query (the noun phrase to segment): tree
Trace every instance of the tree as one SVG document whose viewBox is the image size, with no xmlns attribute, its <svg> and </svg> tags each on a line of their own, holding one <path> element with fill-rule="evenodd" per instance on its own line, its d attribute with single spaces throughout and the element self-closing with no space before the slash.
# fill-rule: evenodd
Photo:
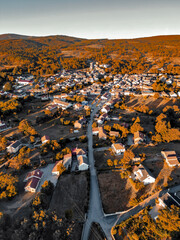
<svg viewBox="0 0 180 240">
<path fill-rule="evenodd" d="M 3 90 L 8 92 L 12 90 L 12 86 L 10 82 L 6 82 L 3 88 L 5 89 Z"/>
<path fill-rule="evenodd" d="M 17 193 L 16 186 L 16 184 L 18 181 L 17 177 L 12 176 L 11 174 L 6 174 L 2 172 L 0 172 L 0 199 L 6 198 L 10 198 L 14 197 Z"/>
<path fill-rule="evenodd" d="M 155 128 L 156 132 L 155 136 L 152 136 L 152 140 L 158 142 L 169 142 L 177 140 L 180 140 L 180 133 L 179 129 L 173 128 L 171 128 L 171 126 L 170 122 L 167 122 L 166 119 L 167 118 L 165 114 L 161 113 L 156 119 L 156 123 Z"/>
<path fill-rule="evenodd" d="M 0 151 L 1 151 L 5 150 L 7 145 L 7 141 L 6 137 L 4 137 L 0 136 Z"/>
<path fill-rule="evenodd" d="M 11 168 L 15 168 L 13 169 L 19 170 L 23 167 L 25 166 L 29 166 L 30 164 L 30 160 L 29 156 L 31 149 L 26 147 L 25 145 L 24 147 L 23 147 L 19 150 L 19 154 L 10 160 L 9 167 Z"/>
<path fill-rule="evenodd" d="M 35 197 L 32 202 L 31 205 L 33 208 L 33 209 L 37 210 L 42 209 L 47 209 L 48 207 L 48 202 L 47 195 L 43 193 L 41 193 Z"/>
<path fill-rule="evenodd" d="M 26 135 L 36 135 L 37 134 L 36 130 L 32 127 L 26 119 L 24 119 L 19 123 L 19 127 L 18 125 L 19 130 L 25 134 Z"/>
<path fill-rule="evenodd" d="M 113 165 L 113 161 L 110 159 L 107 160 L 107 165 L 110 167 L 114 166 Z"/>
<path fill-rule="evenodd" d="M 97 123 L 95 122 L 93 122 L 92 127 L 93 128 L 97 127 Z"/>
<path fill-rule="evenodd" d="M 47 195 L 52 195 L 52 194 L 54 190 L 54 185 L 51 181 L 47 181 L 47 179 L 41 187 L 41 193 L 43 193 Z"/>
<path fill-rule="evenodd" d="M 60 176 L 66 169 L 62 163 L 60 163 L 59 165 L 58 163 L 57 170 L 59 173 Z"/>
<path fill-rule="evenodd" d="M 138 124 L 140 123 L 136 121 L 138 120 L 136 119 L 132 126 L 130 128 L 131 133 L 133 134 L 138 131 L 144 131 L 143 127 L 140 126 L 142 125 Z"/>
<path fill-rule="evenodd" d="M 133 152 L 131 151 L 133 150 L 127 149 L 124 153 L 123 158 L 121 160 L 122 163 L 127 163 L 127 164 L 131 162 L 129 161 L 132 161 L 135 156 Z"/>
</svg>

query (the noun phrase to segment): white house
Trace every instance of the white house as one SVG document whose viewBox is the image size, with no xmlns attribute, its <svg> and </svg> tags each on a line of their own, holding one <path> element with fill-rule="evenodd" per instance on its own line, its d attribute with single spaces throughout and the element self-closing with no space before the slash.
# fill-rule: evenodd
<svg viewBox="0 0 180 240">
<path fill-rule="evenodd" d="M 125 152 L 125 146 L 121 143 L 114 143 L 113 145 L 112 143 L 112 148 L 117 155 L 120 155 Z"/>
<path fill-rule="evenodd" d="M 169 93 L 170 97 L 175 97 L 176 99 L 177 95 L 176 93 L 172 91 L 172 92 Z"/>
<path fill-rule="evenodd" d="M 89 165 L 88 167 L 87 161 L 87 157 L 86 157 L 82 155 L 78 156 L 77 155 L 78 167 L 79 171 L 83 171 L 88 169 Z"/>
<path fill-rule="evenodd" d="M 139 166 L 135 166 L 134 170 L 133 171 L 133 175 L 131 177 L 135 180 L 139 180 L 141 183 L 142 181 L 144 185 L 151 184 L 149 183 L 154 183 L 155 181 L 155 179 L 149 171 L 141 164 Z"/>
<path fill-rule="evenodd" d="M 12 144 L 7 147 L 7 151 L 10 153 L 16 153 L 22 146 L 21 142 L 17 140 L 18 141 L 13 142 Z"/>
<path fill-rule="evenodd" d="M 45 135 L 41 138 L 42 145 L 43 144 L 44 144 L 49 141 L 50 141 L 50 140 L 49 136 Z"/>
</svg>

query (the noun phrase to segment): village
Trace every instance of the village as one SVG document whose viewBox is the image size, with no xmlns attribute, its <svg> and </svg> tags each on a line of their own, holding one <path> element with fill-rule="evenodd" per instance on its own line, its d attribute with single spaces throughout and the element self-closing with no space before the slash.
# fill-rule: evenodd
<svg viewBox="0 0 180 240">
<path fill-rule="evenodd" d="M 17 217 L 19 213 L 23 217 L 23 209 L 27 208 L 29 204 L 41 191 L 42 187 L 46 181 L 51 182 L 54 186 L 54 193 L 49 207 L 58 211 L 64 217 L 68 211 L 72 211 L 72 219 L 79 219 L 78 212 L 70 202 L 65 204 L 70 194 L 70 185 L 76 184 L 76 192 L 80 188 L 83 196 L 71 196 L 73 202 L 75 197 L 79 198 L 76 208 L 81 209 L 81 217 L 79 221 L 84 224 L 83 229 L 83 239 L 87 239 L 88 230 L 87 221 L 91 222 L 92 200 L 92 188 L 97 188 L 100 194 L 96 198 L 102 202 L 102 211 L 104 216 L 109 214 L 116 219 L 118 215 L 127 214 L 133 208 L 138 206 L 142 209 L 149 204 L 150 200 L 153 207 L 149 212 L 153 219 L 158 219 L 158 210 L 173 205 L 180 207 L 180 151 L 179 147 L 180 135 L 179 127 L 180 105 L 180 75 L 154 74 L 112 75 L 108 70 L 108 64 L 101 65 L 92 61 L 89 68 L 80 70 L 62 71 L 54 75 L 37 79 L 30 75 L 16 76 L 15 82 L 10 90 L 5 84 L 0 92 L 2 105 L 0 105 L 1 113 L 0 129 L 1 139 L 0 167 L 3 174 L 17 175 L 19 180 L 16 185 L 17 191 L 9 203 L 5 197 L 0 205 L 0 210 Z M 110 229 L 115 226 L 109 225 L 109 229 L 102 227 L 106 235 L 110 236 Z M 97 175 L 97 180 L 95 184 L 91 182 L 93 174 Z M 56 206 L 56 197 L 61 202 L 62 206 Z M 62 188 L 61 181 L 67 190 L 65 194 Z M 66 195 L 63 200 L 58 191 Z M 12 107 L 10 112 L 8 106 Z"/>
</svg>

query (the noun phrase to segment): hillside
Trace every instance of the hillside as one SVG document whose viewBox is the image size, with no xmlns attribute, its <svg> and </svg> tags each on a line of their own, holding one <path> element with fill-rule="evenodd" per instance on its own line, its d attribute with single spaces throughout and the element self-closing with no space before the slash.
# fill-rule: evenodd
<svg viewBox="0 0 180 240">
<path fill-rule="evenodd" d="M 180 74 L 180 35 L 164 36 L 160 36 L 132 39 L 117 39 L 113 40 L 103 39 L 91 40 L 59 35 L 42 37 L 34 37 L 11 34 L 0 35 L 0 63 L 1 69 L 4 69 L 18 67 L 25 69 L 29 68 L 30 73 L 31 71 L 31 65 L 37 71 L 41 71 L 41 73 L 45 73 L 48 67 L 50 72 L 55 72 L 63 66 L 66 69 L 80 68 L 87 65 L 87 59 L 95 60 L 101 63 L 110 63 L 115 74 L 116 73 L 127 73 L 157 72 L 162 71 L 169 73 Z"/>
<path fill-rule="evenodd" d="M 25 39 L 32 38 L 30 36 L 15 34 L 10 33 L 8 34 L 1 34 L 0 36 L 0 40 L 4 40 L 15 39 Z"/>
</svg>

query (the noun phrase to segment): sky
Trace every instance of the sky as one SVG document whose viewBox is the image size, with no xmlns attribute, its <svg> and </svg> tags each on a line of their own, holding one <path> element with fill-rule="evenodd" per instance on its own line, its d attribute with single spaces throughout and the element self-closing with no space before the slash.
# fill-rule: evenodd
<svg viewBox="0 0 180 240">
<path fill-rule="evenodd" d="M 179 12 L 180 8 L 180 0 L 0 0 L 0 34 L 9 33 L 13 33 L 34 36 L 61 35 L 65 35 L 91 39 L 104 38 L 114 39 L 143 37 L 147 36 L 180 34 L 180 16 Z"/>
</svg>

